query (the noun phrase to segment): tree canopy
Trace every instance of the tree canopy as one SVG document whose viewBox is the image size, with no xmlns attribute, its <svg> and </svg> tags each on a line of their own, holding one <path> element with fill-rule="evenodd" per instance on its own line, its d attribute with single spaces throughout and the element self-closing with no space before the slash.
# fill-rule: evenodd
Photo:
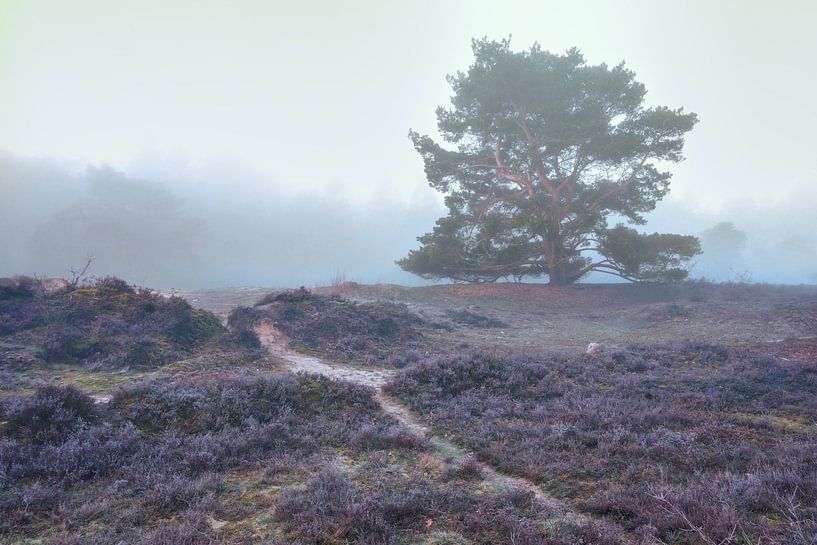
<svg viewBox="0 0 817 545">
<path fill-rule="evenodd" d="M 423 159 L 429 186 L 445 194 L 448 215 L 438 220 L 434 231 L 418 238 L 422 246 L 397 263 L 404 269 L 427 278 L 448 278 L 464 281 L 492 281 L 505 277 L 547 276 L 552 284 L 572 283 L 595 269 L 633 280 L 672 280 L 686 277 L 684 262 L 701 251 L 696 237 L 670 234 L 642 234 L 624 224 L 645 224 L 645 217 L 668 192 L 671 173 L 660 170 L 657 164 L 682 160 L 684 136 L 698 122 L 695 114 L 678 109 L 644 106 L 645 87 L 625 65 L 589 65 L 575 48 L 561 55 L 542 50 L 537 43 L 525 52 L 512 52 L 509 39 L 494 42 L 483 39 L 472 42 L 475 61 L 468 71 L 447 77 L 453 91 L 451 107 L 437 109 L 438 128 L 448 148 L 412 130 L 409 136 Z"/>
</svg>

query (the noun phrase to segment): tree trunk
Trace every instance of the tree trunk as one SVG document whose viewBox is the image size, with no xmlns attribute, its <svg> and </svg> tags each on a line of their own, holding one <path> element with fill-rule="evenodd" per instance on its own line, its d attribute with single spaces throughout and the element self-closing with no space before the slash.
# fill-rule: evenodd
<svg viewBox="0 0 817 545">
<path fill-rule="evenodd" d="M 551 264 L 548 269 L 549 285 L 558 286 L 562 286 L 570 284 L 573 280 L 569 278 L 564 264 L 558 263 L 560 264 Z"/>
</svg>

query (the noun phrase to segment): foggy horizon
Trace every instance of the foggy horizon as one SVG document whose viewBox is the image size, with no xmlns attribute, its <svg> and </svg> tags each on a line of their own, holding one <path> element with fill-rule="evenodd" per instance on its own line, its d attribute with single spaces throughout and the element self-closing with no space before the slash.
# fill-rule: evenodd
<svg viewBox="0 0 817 545">
<path fill-rule="evenodd" d="M 15 236 L 3 238 L 0 254 L 4 255 L 0 277 L 15 274 L 65 276 L 93 255 L 90 276 L 116 275 L 139 285 L 166 289 L 241 286 L 290 287 L 324 285 L 338 279 L 366 283 L 428 284 L 425 280 L 401 270 L 394 262 L 416 245 L 416 235 L 429 231 L 444 209 L 430 189 L 425 199 L 407 203 L 392 195 L 371 203 L 355 202 L 343 195 L 322 195 L 256 183 L 251 172 L 221 185 L 219 169 L 164 170 L 164 178 L 133 177 L 107 166 L 70 167 L 55 160 L 25 159 L 0 151 L 0 183 L 19 182 L 3 186 L 4 194 L 12 196 L 1 205 L 0 229 Z M 690 277 L 719 281 L 742 281 L 801 284 L 817 282 L 813 259 L 815 242 L 798 226 L 814 224 L 811 203 L 793 201 L 761 207 L 745 200 L 711 212 L 670 196 L 650 214 L 644 232 L 669 231 L 701 236 L 704 253 L 690 264 Z M 720 224 L 731 224 L 746 240 L 727 249 L 703 235 Z M 592 274 L 584 282 L 617 281 L 608 275 Z"/>
<path fill-rule="evenodd" d="M 93 276 L 115 275 L 146 286 L 187 288 L 246 285 L 289 287 L 330 283 L 331 279 L 416 285 L 425 281 L 395 266 L 444 213 L 441 196 L 427 186 L 422 164 L 406 135 L 410 129 L 436 135 L 434 109 L 447 105 L 451 90 L 444 77 L 471 64 L 470 39 L 511 37 L 514 51 L 536 43 L 555 53 L 576 46 L 591 63 L 626 64 L 648 88 L 647 103 L 680 106 L 699 115 L 701 123 L 688 135 L 682 163 L 666 167 L 674 174 L 670 192 L 639 230 L 701 235 L 704 253 L 690 267 L 692 278 L 780 283 L 817 283 L 817 244 L 811 235 L 817 227 L 817 169 L 809 158 L 817 109 L 804 107 L 817 93 L 817 73 L 809 69 L 817 52 L 817 7 L 807 2 L 787 2 L 771 7 L 762 2 L 584 3 L 575 7 L 549 2 L 515 2 L 504 9 L 487 2 L 416 3 L 388 6 L 360 1 L 342 6 L 318 1 L 296 7 L 245 1 L 232 4 L 177 2 L 123 7 L 95 1 L 68 3 L 33 1 L 0 4 L 0 230 L 0 276 L 19 274 L 63 275 L 93 254 Z M 745 235 L 727 263 L 712 230 L 724 222 Z M 585 281 L 608 282 L 612 277 L 592 274 Z"/>
</svg>

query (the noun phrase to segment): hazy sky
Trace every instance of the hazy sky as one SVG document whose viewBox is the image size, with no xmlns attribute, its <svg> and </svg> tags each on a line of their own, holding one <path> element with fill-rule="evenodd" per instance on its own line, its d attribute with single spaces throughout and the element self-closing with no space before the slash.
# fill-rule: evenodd
<svg viewBox="0 0 817 545">
<path fill-rule="evenodd" d="M 755 280 L 801 282 L 817 279 L 817 164 L 814 159 L 817 118 L 817 1 L 514 1 L 309 2 L 174 0 L 138 1 L 0 0 L 0 266 L 0 274 L 46 272 L 58 274 L 87 251 L 98 255 L 99 272 L 160 285 L 185 282 L 201 285 L 241 283 L 291 284 L 328 278 L 331 270 L 346 271 L 358 281 L 417 281 L 394 265 L 442 213 L 440 196 L 427 187 L 421 160 L 406 136 L 409 128 L 434 134 L 436 106 L 448 104 L 450 89 L 444 76 L 471 65 L 471 37 L 512 38 L 513 48 L 526 49 L 535 41 L 555 52 L 577 46 L 592 63 L 625 61 L 648 89 L 647 105 L 683 106 L 701 119 L 687 139 L 686 162 L 673 166 L 672 192 L 651 216 L 646 229 L 698 234 L 725 220 L 749 233 L 743 262 Z M 116 238 L 157 210 L 135 210 L 127 194 L 149 203 L 150 180 L 164 184 L 168 200 L 178 198 L 180 219 L 197 226 L 188 240 L 153 226 Z M 197 256 L 165 273 L 148 275 L 176 253 L 179 243 Z M 130 272 L 130 252 L 140 253 L 144 270 Z M 116 189 L 104 199 L 95 195 L 101 179 Z M 86 170 L 87 165 L 110 165 L 121 172 Z"/>
<path fill-rule="evenodd" d="M 21 155 L 54 156 L 84 163 L 107 163 L 129 172 L 164 164 L 178 169 L 216 162 L 239 164 L 261 175 L 258 180 L 364 200 L 387 191 L 408 200 L 428 198 L 421 162 L 406 137 L 409 128 L 433 132 L 435 106 L 446 103 L 450 92 L 443 76 L 471 64 L 470 37 L 512 35 L 515 48 L 526 48 L 535 40 L 554 52 L 577 46 L 593 62 L 626 62 L 647 86 L 649 103 L 684 107 L 699 114 L 701 121 L 688 139 L 687 162 L 675 168 L 673 197 L 715 208 L 739 195 L 756 201 L 780 200 L 815 182 L 817 171 L 813 158 L 817 87 L 817 2 L 722 1 L 636 2 L 492 2 L 462 1 L 406 2 L 144 1 L 138 2 L 0 0 L 0 147 Z"/>
</svg>

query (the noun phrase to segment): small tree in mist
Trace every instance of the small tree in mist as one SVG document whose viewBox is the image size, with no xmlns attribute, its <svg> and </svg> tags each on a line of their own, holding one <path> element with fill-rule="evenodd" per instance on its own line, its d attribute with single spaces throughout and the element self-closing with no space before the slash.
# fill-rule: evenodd
<svg viewBox="0 0 817 545">
<path fill-rule="evenodd" d="M 108 167 L 89 168 L 85 176 L 85 185 L 73 204 L 56 213 L 38 228 L 32 242 L 32 262 L 34 267 L 48 271 L 61 270 L 55 264 L 73 262 L 77 256 L 92 253 L 94 270 L 104 274 L 112 273 L 144 283 L 152 278 L 160 278 L 165 282 L 174 277 L 181 278 L 181 272 L 193 271 L 204 228 L 204 222 L 189 215 L 182 201 L 163 184 L 129 177 Z M 88 271 L 80 269 L 71 271 L 71 284 L 78 284 Z"/>
<path fill-rule="evenodd" d="M 509 39 L 498 42 L 485 39 L 473 42 L 475 62 L 468 70 L 447 78 L 453 89 L 451 109 L 437 109 L 438 129 L 452 149 L 445 148 L 426 135 L 409 132 L 415 147 L 423 158 L 430 186 L 445 194 L 449 215 L 438 220 L 434 231 L 419 238 L 422 246 L 397 263 L 404 269 L 427 278 L 447 278 L 466 281 L 493 281 L 502 277 L 548 276 L 551 284 L 573 283 L 591 271 L 602 271 L 633 280 L 672 280 L 686 277 L 685 262 L 701 251 L 696 237 L 667 234 L 645 235 L 622 225 L 608 226 L 609 217 L 632 224 L 645 224 L 644 216 L 668 193 L 670 173 L 660 171 L 655 162 L 680 162 L 685 135 L 698 121 L 694 114 L 662 107 L 644 108 L 645 88 L 625 66 L 589 65 L 575 48 L 560 56 L 543 50 L 537 45 L 518 53 L 511 51 Z"/>
<path fill-rule="evenodd" d="M 699 234 L 704 252 L 704 258 L 702 258 L 703 272 L 707 277 L 711 276 L 718 280 L 734 279 L 741 280 L 750 277 L 743 254 L 748 240 L 747 233 L 739 229 L 731 222 L 720 222 Z"/>
</svg>

